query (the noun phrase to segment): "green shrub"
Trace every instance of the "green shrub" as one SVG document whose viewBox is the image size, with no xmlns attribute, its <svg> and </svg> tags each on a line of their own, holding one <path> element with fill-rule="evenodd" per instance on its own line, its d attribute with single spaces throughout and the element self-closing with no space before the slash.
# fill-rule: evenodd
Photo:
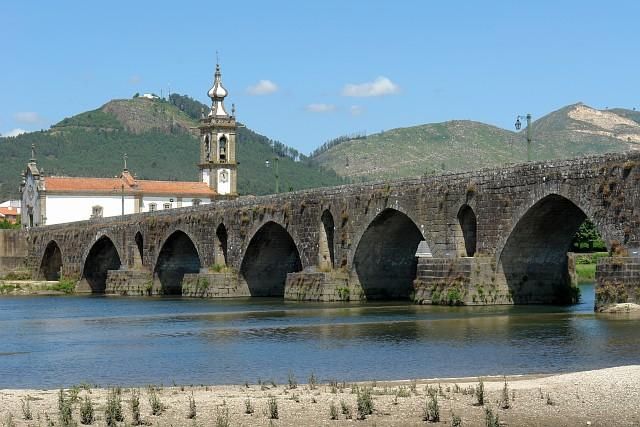
<svg viewBox="0 0 640 427">
<path fill-rule="evenodd" d="M 360 391 L 360 388 L 357 393 L 357 407 L 358 419 L 362 420 L 366 419 L 366 415 L 372 415 L 374 406 L 371 391 L 371 389 L 367 387 L 363 387 Z"/>
<path fill-rule="evenodd" d="M 67 278 L 61 278 L 58 283 L 47 286 L 47 290 L 62 292 L 66 294 L 70 294 L 75 292 L 76 282 L 75 280 Z"/>
<path fill-rule="evenodd" d="M 216 417 L 215 426 L 218 427 L 230 427 L 229 412 L 228 407 L 224 404 L 221 406 L 216 407 Z"/>
<path fill-rule="evenodd" d="M 82 401 L 80 408 L 80 420 L 81 424 L 86 425 L 91 425 L 94 420 L 94 410 L 92 402 L 90 398 L 87 395 Z"/>
<path fill-rule="evenodd" d="M 348 404 L 347 406 L 346 402 L 343 400 L 340 401 L 341 410 L 342 414 L 346 416 L 344 417 L 347 419 L 351 419 L 352 417 L 351 408 Z"/>
<path fill-rule="evenodd" d="M 194 397 L 192 392 L 190 396 L 189 397 L 189 405 L 188 418 L 193 420 L 196 416 L 196 405 Z"/>
<path fill-rule="evenodd" d="M 317 378 L 314 374 L 313 372 L 312 372 L 308 380 L 308 382 L 310 390 L 315 390 L 315 389 L 317 385 Z"/>
<path fill-rule="evenodd" d="M 338 415 L 338 411 L 337 407 L 333 401 L 330 403 L 329 412 L 331 421 L 332 420 L 336 420 L 340 417 Z"/>
<path fill-rule="evenodd" d="M 296 378 L 291 371 L 289 371 L 288 376 L 288 388 L 291 389 L 296 389 L 298 384 Z"/>
<path fill-rule="evenodd" d="M 15 421 L 13 419 L 13 414 L 10 412 L 8 412 L 4 421 L 3 426 L 10 427 L 16 427 Z"/>
<path fill-rule="evenodd" d="M 503 409 L 509 409 L 510 407 L 510 401 L 508 385 L 505 378 L 505 380 L 504 385 L 502 390 L 501 407 Z"/>
<path fill-rule="evenodd" d="M 161 401 L 159 397 L 155 388 L 150 386 L 148 393 L 148 398 L 151 409 L 152 415 L 161 415 L 164 409 L 164 406 Z"/>
<path fill-rule="evenodd" d="M 485 426 L 488 427 L 499 427 L 500 423 L 498 414 L 494 414 L 492 410 L 488 407 L 486 407 L 485 410 Z"/>
<path fill-rule="evenodd" d="M 8 273 L 4 276 L 4 280 L 30 280 L 31 278 L 31 273 L 28 271 L 13 271 Z"/>
<path fill-rule="evenodd" d="M 425 421 L 434 422 L 439 422 L 440 418 L 439 410 L 439 406 L 437 398 L 437 394 L 433 394 L 427 397 L 425 404 L 424 413 L 423 417 Z"/>
<path fill-rule="evenodd" d="M 279 417 L 278 409 L 278 405 L 277 401 L 275 397 L 271 395 L 269 395 L 268 399 L 268 403 L 267 412 L 269 419 L 278 419 Z"/>
<path fill-rule="evenodd" d="M 107 401 L 105 411 L 105 421 L 108 426 L 116 426 L 118 422 L 122 422 L 124 418 L 122 411 L 122 406 L 121 397 L 120 393 L 118 389 L 111 389 L 107 396 Z"/>
<path fill-rule="evenodd" d="M 72 403 L 71 399 L 67 398 L 64 392 L 64 390 L 60 389 L 58 396 L 59 422 L 62 427 L 68 427 L 75 426 L 76 424 L 72 417 Z"/>
<path fill-rule="evenodd" d="M 132 425 L 137 426 L 142 424 L 142 421 L 140 417 L 140 392 L 137 390 L 133 390 L 131 398 L 130 405 L 132 417 Z"/>
<path fill-rule="evenodd" d="M 475 394 L 477 402 L 477 405 L 482 406 L 484 405 L 485 398 L 484 389 L 484 385 L 482 380 L 480 377 L 478 385 L 475 390 Z"/>
<path fill-rule="evenodd" d="M 30 396 L 28 396 L 23 400 L 21 400 L 21 407 L 24 421 L 25 420 L 32 420 L 33 416 L 32 411 L 30 405 Z"/>
<path fill-rule="evenodd" d="M 403 386 L 400 386 L 396 392 L 395 395 L 398 397 L 404 398 L 412 396 L 410 390 Z"/>
<path fill-rule="evenodd" d="M 254 408 L 250 398 L 247 398 L 245 401 L 245 414 L 253 414 L 254 412 Z"/>
</svg>

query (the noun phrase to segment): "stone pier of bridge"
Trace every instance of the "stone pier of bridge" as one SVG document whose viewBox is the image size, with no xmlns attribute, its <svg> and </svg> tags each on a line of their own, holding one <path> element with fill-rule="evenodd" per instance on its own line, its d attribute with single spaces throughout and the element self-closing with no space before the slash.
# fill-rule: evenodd
<svg viewBox="0 0 640 427">
<path fill-rule="evenodd" d="M 503 168 L 384 182 L 357 184 L 257 197 L 242 197 L 200 206 L 34 228 L 17 232 L 25 247 L 24 264 L 35 277 L 74 281 L 78 291 L 124 295 L 175 295 L 212 298 L 239 297 L 278 297 L 295 300 L 350 301 L 385 299 L 409 299 L 422 304 L 566 304 L 576 301 L 576 289 L 571 280 L 567 254 L 577 228 L 587 217 L 595 224 L 612 256 L 600 260 L 597 267 L 596 309 L 601 310 L 622 303 L 640 302 L 640 189 L 640 153 L 628 153 L 517 165 Z"/>
</svg>

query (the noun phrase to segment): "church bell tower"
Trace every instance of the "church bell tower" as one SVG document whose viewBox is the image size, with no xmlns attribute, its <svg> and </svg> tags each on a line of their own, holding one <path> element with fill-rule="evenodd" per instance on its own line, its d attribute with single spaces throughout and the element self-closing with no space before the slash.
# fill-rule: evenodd
<svg viewBox="0 0 640 427">
<path fill-rule="evenodd" d="M 211 108 L 207 115 L 203 109 L 199 126 L 201 143 L 199 168 L 201 181 L 206 183 L 220 195 L 237 196 L 236 131 L 235 109 L 232 105 L 231 114 L 227 113 L 224 104 L 224 100 L 228 93 L 221 83 L 220 65 L 216 64 L 213 87 L 207 92 L 212 101 Z"/>
</svg>

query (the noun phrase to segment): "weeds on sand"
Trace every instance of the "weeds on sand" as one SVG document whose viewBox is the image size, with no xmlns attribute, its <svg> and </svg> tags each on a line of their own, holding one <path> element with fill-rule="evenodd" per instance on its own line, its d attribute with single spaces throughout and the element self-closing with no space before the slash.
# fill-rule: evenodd
<svg viewBox="0 0 640 427">
<path fill-rule="evenodd" d="M 475 394 L 478 406 L 483 406 L 485 401 L 484 384 L 482 378 L 480 378 L 479 381 L 478 385 L 475 390 Z"/>
<path fill-rule="evenodd" d="M 107 401 L 105 409 L 105 421 L 108 426 L 116 426 L 118 422 L 124 421 L 124 417 L 122 411 L 122 406 L 120 390 L 119 388 L 115 388 L 110 390 L 107 396 Z"/>
<path fill-rule="evenodd" d="M 487 407 L 485 409 L 485 426 L 488 427 L 499 427 L 500 423 L 498 414 L 494 414 L 491 408 Z"/>
<path fill-rule="evenodd" d="M 91 400 L 87 395 L 81 402 L 80 409 L 80 420 L 81 424 L 86 425 L 91 425 L 95 420 L 93 404 Z"/>
<path fill-rule="evenodd" d="M 337 407 L 333 401 L 330 404 L 329 411 L 330 419 L 333 420 L 337 420 L 339 416 Z"/>
<path fill-rule="evenodd" d="M 190 396 L 189 397 L 189 403 L 188 418 L 193 420 L 196 416 L 196 405 L 194 397 L 192 392 Z"/>
<path fill-rule="evenodd" d="M 357 390 L 357 409 L 358 419 L 362 420 L 366 419 L 366 415 L 372 415 L 374 406 L 373 403 L 373 399 L 371 393 L 371 389 L 367 387 L 363 387 L 362 390 Z"/>
<path fill-rule="evenodd" d="M 276 397 L 269 395 L 268 401 L 267 404 L 267 414 L 269 419 L 278 419 L 279 417 L 278 409 L 278 405 Z"/>
<path fill-rule="evenodd" d="M 149 387 L 148 392 L 148 398 L 151 409 L 152 415 L 159 415 L 164 411 L 164 406 L 161 401 L 159 397 L 155 388 L 153 387 Z"/>
<path fill-rule="evenodd" d="M 247 398 L 245 401 L 245 414 L 253 414 L 254 412 L 254 408 L 250 398 Z"/>
<path fill-rule="evenodd" d="M 424 421 L 435 422 L 439 422 L 440 419 L 439 406 L 436 394 L 427 397 L 424 410 L 423 417 Z"/>
<path fill-rule="evenodd" d="M 21 399 L 21 407 L 24 421 L 25 420 L 32 420 L 33 416 L 32 411 L 30 405 L 30 396 L 26 395 L 28 396 L 24 399 L 25 400 Z"/>
</svg>

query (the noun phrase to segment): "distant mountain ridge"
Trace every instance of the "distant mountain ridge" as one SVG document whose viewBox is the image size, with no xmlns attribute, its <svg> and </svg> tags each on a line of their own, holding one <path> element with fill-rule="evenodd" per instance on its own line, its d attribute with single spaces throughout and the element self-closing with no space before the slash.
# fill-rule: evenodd
<svg viewBox="0 0 640 427">
<path fill-rule="evenodd" d="M 466 120 L 454 120 L 445 122 L 393 129 L 380 133 L 341 142 L 313 156 L 313 160 L 343 176 L 353 180 L 390 179 L 452 171 L 460 171 L 527 161 L 526 134 L 526 122 L 520 132 L 514 132 L 478 122 Z M 612 152 L 621 152 L 640 148 L 640 115 L 637 111 L 622 109 L 598 110 L 581 103 L 577 103 L 557 110 L 533 122 L 531 129 L 532 141 L 531 154 L 532 160 L 546 160 Z"/>
<path fill-rule="evenodd" d="M 256 133 L 243 126 L 239 126 L 237 152 L 239 163 L 238 187 L 241 194 L 265 194 L 275 191 L 274 170 L 265 167 L 265 160 L 280 157 L 280 187 L 283 191 L 337 185 L 349 182 L 408 177 L 445 172 L 469 170 L 527 161 L 525 130 L 514 132 L 479 122 L 467 120 L 453 120 L 445 122 L 393 129 L 377 134 L 338 138 L 309 158 L 295 149 Z M 30 144 L 36 144 L 38 162 L 47 175 L 98 176 L 110 177 L 119 174 L 122 168 L 122 155 L 126 152 L 129 159 L 128 166 L 139 178 L 173 180 L 196 180 L 198 155 L 197 120 L 205 106 L 187 96 L 172 93 L 169 101 L 140 98 L 110 101 L 98 109 L 81 113 L 61 121 L 48 130 L 0 139 L 0 199 L 16 198 L 21 173 L 30 155 Z M 545 160 L 611 152 L 621 152 L 640 148 L 640 112 L 621 108 L 598 110 L 578 102 L 557 110 L 532 123 L 532 160 Z"/>
</svg>

